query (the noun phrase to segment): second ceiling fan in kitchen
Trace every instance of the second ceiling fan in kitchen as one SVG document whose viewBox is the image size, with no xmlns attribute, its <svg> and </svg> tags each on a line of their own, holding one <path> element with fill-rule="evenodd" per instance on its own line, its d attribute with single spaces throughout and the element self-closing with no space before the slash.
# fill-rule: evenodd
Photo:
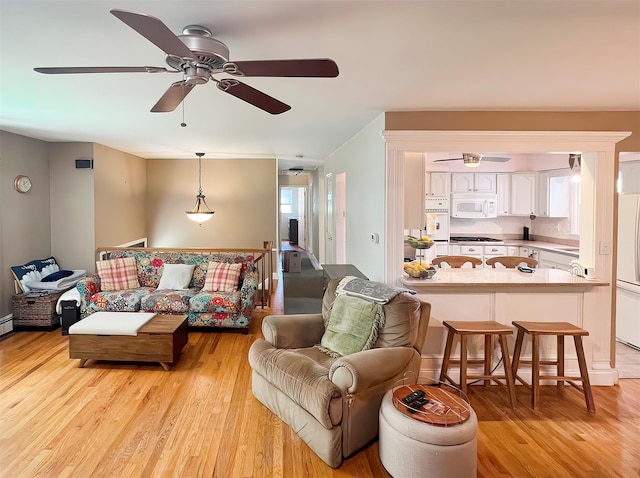
<svg viewBox="0 0 640 478">
<path fill-rule="evenodd" d="M 482 153 L 462 153 L 462 157 L 458 158 L 442 159 L 436 160 L 433 162 L 450 161 L 464 161 L 465 166 L 470 167 L 478 167 L 481 161 L 500 162 L 505 162 L 510 160 L 512 158 L 502 157 L 494 157 L 486 156 Z"/>
</svg>

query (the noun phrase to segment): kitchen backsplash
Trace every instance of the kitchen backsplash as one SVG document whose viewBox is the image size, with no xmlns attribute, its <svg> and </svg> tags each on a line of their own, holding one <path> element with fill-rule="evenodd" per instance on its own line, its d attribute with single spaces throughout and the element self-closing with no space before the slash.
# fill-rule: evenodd
<svg viewBox="0 0 640 478">
<path fill-rule="evenodd" d="M 489 219 L 470 219 L 450 218 L 450 235 L 464 235 L 487 236 L 496 235 L 502 238 L 515 239 L 521 238 L 524 225 L 529 227 L 531 236 L 536 237 L 554 238 L 568 240 L 577 240 L 575 236 L 570 234 L 570 221 L 566 218 L 544 218 L 538 217 L 532 220 L 527 217 L 500 217 Z"/>
<path fill-rule="evenodd" d="M 495 218 L 469 219 L 450 218 L 450 235 L 485 235 L 490 236 L 491 234 L 504 235 L 522 234 L 522 230 L 523 226 L 531 226 L 532 221 L 527 217 L 499 217 Z"/>
<path fill-rule="evenodd" d="M 535 236 L 541 237 L 563 239 L 574 240 L 578 240 L 577 236 L 570 233 L 570 220 L 567 218 L 541 218 L 539 217 L 532 221 L 531 222 L 531 234 Z"/>
</svg>

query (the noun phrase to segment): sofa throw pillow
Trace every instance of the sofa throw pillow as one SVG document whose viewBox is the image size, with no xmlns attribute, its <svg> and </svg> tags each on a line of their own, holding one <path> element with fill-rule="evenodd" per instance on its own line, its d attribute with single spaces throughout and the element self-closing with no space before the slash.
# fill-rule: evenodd
<svg viewBox="0 0 640 478">
<path fill-rule="evenodd" d="M 334 301 L 331 308 L 329 318 L 320 344 L 315 347 L 334 357 L 340 357 L 372 348 L 377 339 L 378 333 L 384 324 L 383 305 L 354 296 L 338 295 Z"/>
<path fill-rule="evenodd" d="M 101 291 L 113 291 L 130 289 L 140 287 L 137 275 L 137 269 L 135 257 L 127 257 L 101 261 L 96 262 L 97 272 L 101 282 Z"/>
<path fill-rule="evenodd" d="M 233 292 L 237 290 L 242 265 L 241 263 L 209 262 L 204 285 L 202 290 L 208 292 L 215 292 L 219 291 L 226 292 Z"/>
<path fill-rule="evenodd" d="M 29 282 L 40 281 L 42 278 L 60 270 L 55 258 L 52 256 L 48 258 L 40 260 L 34 260 L 22 265 L 16 266 L 12 266 L 11 269 L 13 275 L 23 292 L 28 292 L 32 289 L 25 283 Z"/>
<path fill-rule="evenodd" d="M 73 275 L 73 271 L 69 270 L 59 270 L 59 271 L 52 273 L 41 279 L 42 282 L 54 282 L 59 280 L 70 276 Z"/>
<path fill-rule="evenodd" d="M 157 290 L 182 290 L 187 289 L 192 277 L 195 265 L 181 264 L 166 264 L 165 262 L 162 274 Z"/>
</svg>

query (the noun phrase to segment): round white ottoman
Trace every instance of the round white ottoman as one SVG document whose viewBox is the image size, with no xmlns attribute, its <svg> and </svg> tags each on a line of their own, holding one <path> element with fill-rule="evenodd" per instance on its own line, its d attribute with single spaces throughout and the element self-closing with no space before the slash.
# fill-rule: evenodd
<svg viewBox="0 0 640 478">
<path fill-rule="evenodd" d="M 379 450 L 382 463 L 388 472 L 395 478 L 430 477 L 449 477 L 453 478 L 476 477 L 477 465 L 477 443 L 478 425 L 476 413 L 470 408 L 470 417 L 463 423 L 451 426 L 436 426 L 425 423 L 407 416 L 396 409 L 392 402 L 392 390 L 389 390 L 383 398 L 379 414 Z"/>
</svg>

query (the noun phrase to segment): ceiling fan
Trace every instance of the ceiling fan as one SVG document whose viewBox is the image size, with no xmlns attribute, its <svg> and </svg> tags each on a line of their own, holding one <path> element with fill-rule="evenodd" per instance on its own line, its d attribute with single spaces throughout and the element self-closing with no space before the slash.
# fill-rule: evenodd
<svg viewBox="0 0 640 478">
<path fill-rule="evenodd" d="M 462 158 L 456 158 L 435 160 L 434 162 L 449 161 L 456 161 L 463 160 L 466 167 L 478 167 L 481 161 L 500 162 L 505 162 L 510 160 L 512 158 L 500 157 L 491 157 L 485 156 L 481 153 L 462 153 Z"/>
<path fill-rule="evenodd" d="M 216 79 L 213 75 L 224 73 L 236 76 L 257 77 L 308 77 L 327 78 L 339 76 L 337 64 L 332 59 L 303 59 L 236 61 L 229 61 L 229 49 L 224 43 L 212 37 L 212 33 L 208 28 L 198 25 L 189 25 L 183 29 L 183 34 L 177 36 L 159 19 L 153 16 L 116 9 L 111 9 L 111 13 L 166 53 L 165 60 L 170 69 L 149 66 L 137 67 L 45 67 L 33 68 L 36 72 L 48 74 L 109 73 L 183 73 L 183 80 L 173 83 L 152 108 L 150 112 L 169 112 L 175 110 L 193 88 L 197 85 L 205 84 L 210 80 L 216 83 L 217 88 L 274 115 L 289 111 L 290 106 L 264 93 L 233 78 Z"/>
</svg>

